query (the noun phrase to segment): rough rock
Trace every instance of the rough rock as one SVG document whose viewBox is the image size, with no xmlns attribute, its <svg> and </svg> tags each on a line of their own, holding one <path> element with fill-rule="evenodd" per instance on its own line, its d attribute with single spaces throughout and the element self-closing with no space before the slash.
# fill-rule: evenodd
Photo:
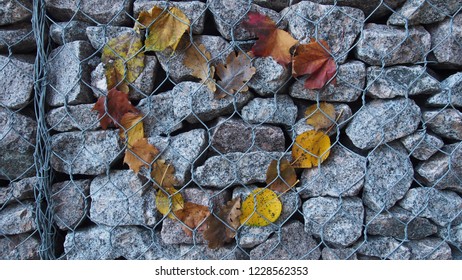
<svg viewBox="0 0 462 280">
<path fill-rule="evenodd" d="M 31 61 L 25 60 L 20 57 L 16 57 L 12 56 L 8 57 L 4 56 L 0 56 L 0 88 L 2 89 L 2 93 L 0 96 L 0 105 L 13 109 L 19 109 L 25 107 L 31 101 L 34 84 L 33 76 L 34 74 L 34 70 L 33 57 Z"/>
<path fill-rule="evenodd" d="M 398 25 L 403 26 L 408 25 L 429 24 L 441 21 L 446 17 L 452 16 L 455 12 L 459 10 L 462 5 L 462 0 L 434 0 L 430 1 L 424 0 L 408 0 L 388 18 L 387 24 L 392 25 Z"/>
<path fill-rule="evenodd" d="M 81 62 L 89 58 L 93 53 L 91 45 L 85 41 L 75 41 L 64 45 L 52 50 L 49 56 L 48 75 L 49 84 L 47 90 L 47 101 L 50 106 L 62 106 L 65 104 L 73 105 L 85 103 L 91 103 L 94 99 L 88 86 L 90 83 L 90 70 L 87 64 Z"/>
<path fill-rule="evenodd" d="M 391 9 L 395 10 L 399 6 L 407 0 L 371 0 L 367 1 L 361 0 L 311 0 L 311 2 L 322 4 L 336 4 L 339 6 L 349 6 L 354 7 L 360 9 L 364 12 L 365 16 L 373 19 L 377 19 L 392 13 Z"/>
<path fill-rule="evenodd" d="M 365 222 L 368 235 L 377 235 L 396 238 L 400 240 L 409 239 L 413 240 L 417 239 L 421 239 L 434 234 L 437 232 L 437 226 L 432 223 L 426 218 L 416 217 L 416 215 L 398 206 L 395 206 L 388 210 L 383 211 L 379 213 L 366 207 L 366 217 Z"/>
<path fill-rule="evenodd" d="M 448 78 L 441 82 L 442 92 L 438 93 L 431 97 L 427 100 L 427 104 L 431 106 L 436 106 L 443 107 L 449 104 L 455 106 L 462 107 L 462 71 L 455 74 L 448 77 Z"/>
<path fill-rule="evenodd" d="M 37 177 L 28 177 L 30 178 L 25 178 L 16 182 L 11 182 L 7 188 L 0 188 L 0 205 L 2 205 L 34 198 L 34 189 L 38 181 Z"/>
<path fill-rule="evenodd" d="M 39 252 L 40 241 L 35 237 L 28 234 L 21 234 L 0 238 L 0 260 L 36 260 L 40 259 Z"/>
<path fill-rule="evenodd" d="M 327 196 L 340 197 L 353 196 L 357 195 L 364 185 L 364 180 L 366 173 L 366 158 L 355 153 L 340 145 L 335 145 L 330 151 L 330 156 L 317 168 L 305 169 L 301 176 L 299 186 L 297 190 L 303 198 L 319 196 Z"/>
<path fill-rule="evenodd" d="M 284 29 L 285 27 L 285 21 L 281 19 L 280 15 L 276 12 L 272 10 L 258 6 L 246 0 L 237 0 L 233 1 L 221 0 L 207 0 L 207 5 L 213 16 L 216 27 L 222 37 L 228 40 L 246 40 L 254 38 L 254 34 L 252 34 L 246 29 L 244 27 L 242 23 L 247 18 L 245 15 L 250 12 L 255 12 L 270 17 L 274 22 L 278 23 L 278 27 Z"/>
<path fill-rule="evenodd" d="M 410 258 L 412 260 L 451 260 L 452 256 L 451 249 L 447 243 L 441 239 L 433 237 L 429 238 L 418 240 L 413 240 L 405 244 L 410 250 L 411 255 Z"/>
<path fill-rule="evenodd" d="M 417 187 L 409 190 L 405 197 L 399 202 L 400 206 L 418 216 L 428 218 L 438 225 L 443 227 L 450 223 L 454 225 L 460 224 L 462 221 L 462 217 L 460 213 L 462 210 L 462 198 L 454 192 L 443 190 L 443 191 L 432 188 L 424 187 Z"/>
<path fill-rule="evenodd" d="M 203 165 L 196 168 L 193 173 L 193 179 L 198 185 L 219 188 L 225 188 L 230 185 L 249 184 L 259 182 L 265 182 L 267 169 L 270 163 L 274 159 L 278 159 L 284 156 L 284 153 L 272 152 L 250 152 L 248 153 L 231 153 L 220 156 L 214 156 L 207 159 Z"/>
<path fill-rule="evenodd" d="M 265 242 L 256 247 L 250 251 L 250 260 L 290 260 L 295 259 L 316 260 L 320 258 L 321 253 L 317 243 L 310 234 L 306 233 L 303 229 L 303 224 L 297 221 L 293 221 L 285 224 L 279 232 Z"/>
<path fill-rule="evenodd" d="M 388 142 L 408 135 L 414 132 L 418 127 L 420 120 L 420 109 L 412 99 L 398 98 L 391 100 L 373 100 L 362 107 L 355 115 L 352 120 L 348 125 L 346 129 L 346 133 L 356 147 L 363 149 L 369 149 L 375 147 L 381 143 Z"/>
<path fill-rule="evenodd" d="M 171 138 L 158 136 L 148 138 L 149 143 L 153 144 L 160 152 L 160 158 L 173 165 L 175 169 L 175 177 L 179 186 L 183 186 L 189 182 L 191 177 L 191 169 L 206 148 L 208 144 L 206 131 L 202 129 L 197 129 L 182 133 L 172 137 Z"/>
<path fill-rule="evenodd" d="M 0 6 L 0 26 L 13 24 L 30 19 L 32 15 L 31 11 L 32 5 L 32 0 L 4 0 Z"/>
<path fill-rule="evenodd" d="M 176 7 L 180 9 L 186 16 L 190 21 L 193 34 L 202 34 L 204 30 L 205 15 L 207 8 L 205 4 L 198 1 L 194 1 L 172 2 L 168 1 L 168 7 Z M 139 0 L 135 0 L 133 7 L 134 13 L 134 18 L 138 18 L 141 11 L 146 11 L 150 10 L 153 6 L 157 6 L 163 8 L 167 7 L 167 1 L 161 1 Z"/>
<path fill-rule="evenodd" d="M 430 129 L 435 133 L 444 138 L 446 138 L 458 140 L 462 140 L 462 114 L 459 110 L 455 109 L 444 109 L 442 110 L 431 110 L 423 112 L 423 120 Z"/>
<path fill-rule="evenodd" d="M 396 66 L 384 68 L 376 66 L 367 67 L 367 79 L 368 83 L 367 88 L 367 94 L 374 98 L 393 98 L 399 96 L 404 97 L 425 94 L 433 94 L 440 91 L 440 82 L 427 73 L 425 68 L 421 66 Z"/>
<path fill-rule="evenodd" d="M 52 185 L 52 194 L 51 198 L 54 204 L 54 219 L 59 228 L 63 230 L 74 230 L 86 217 L 90 206 L 89 195 L 90 184 L 91 180 L 75 180 L 71 181 L 67 181 L 56 183 Z"/>
<path fill-rule="evenodd" d="M 24 23 L 22 24 L 4 27 L 0 27 L 0 53 L 8 53 L 9 47 L 13 53 L 26 53 L 33 52 L 36 47 L 36 43 L 33 31 L 32 30 L 32 25 L 29 23 Z"/>
<path fill-rule="evenodd" d="M 10 111 L 0 106 L 0 150 L 2 151 L 0 159 L 0 178 L 5 178 L 11 181 L 17 178 L 23 178 L 35 175 L 34 160 L 33 154 L 35 150 L 36 128 L 36 122 L 31 118 Z"/>
<path fill-rule="evenodd" d="M 431 47 L 438 62 L 438 67 L 453 68 L 455 67 L 460 68 L 462 65 L 462 47 L 460 43 L 460 39 L 462 36 L 462 13 L 458 13 L 453 19 L 454 20 L 448 18 L 437 24 L 429 26 L 428 29 L 431 35 Z"/>
<path fill-rule="evenodd" d="M 360 199 L 356 197 L 342 199 L 329 197 L 316 197 L 307 200 L 303 205 L 303 213 L 305 220 L 305 231 L 312 234 L 317 237 L 322 237 L 323 241 L 338 247 L 345 247 L 351 245 L 361 236 L 364 214 L 364 208 Z"/>
<path fill-rule="evenodd" d="M 281 14 L 288 20 L 288 30 L 291 35 L 302 43 L 308 43 L 310 38 L 314 38 L 326 40 L 332 51 L 333 56 L 340 62 L 344 62 L 350 49 L 354 43 L 355 39 L 361 32 L 365 18 L 363 11 L 356 8 L 343 6 L 321 5 L 308 1 L 304 1 L 291 6 L 281 11 Z"/>
<path fill-rule="evenodd" d="M 414 63 L 424 61 L 427 54 L 430 50 L 431 42 L 430 34 L 421 26 L 411 27 L 407 30 L 401 27 L 390 26 L 372 23 L 367 23 L 363 31 L 362 35 L 355 48 L 355 57 L 371 65 L 384 66 L 388 66 L 398 64 Z"/>
<path fill-rule="evenodd" d="M 354 249 L 348 248 L 342 248 L 338 249 L 326 247 L 322 250 L 322 260 L 357 260 L 357 255 Z"/>
<path fill-rule="evenodd" d="M 152 226 L 156 224 L 159 215 L 156 209 L 155 200 L 155 190 L 150 183 L 143 183 L 132 170 L 115 170 L 106 175 L 101 175 L 97 177 L 91 182 L 90 189 L 91 202 L 90 215 L 90 219 L 97 224 L 102 224 L 111 226 L 130 225 L 139 225 Z"/>
<path fill-rule="evenodd" d="M 290 96 L 284 95 L 279 95 L 274 98 L 256 98 L 250 101 L 247 105 L 242 108 L 242 119 L 247 122 L 254 124 L 266 123 L 271 124 L 280 124 L 288 126 L 292 126 L 295 122 L 297 115 L 297 108 Z"/>
<path fill-rule="evenodd" d="M 418 164 L 415 169 L 418 175 L 416 179 L 425 186 L 451 190 L 462 193 L 461 177 L 462 171 L 462 145 L 458 144 L 450 144 L 443 147 L 440 152 L 439 152 L 427 160 Z"/>
<path fill-rule="evenodd" d="M 305 79 L 307 78 L 297 79 L 291 87 L 288 93 L 293 97 L 315 101 L 348 102 L 356 101 L 363 92 L 366 80 L 366 69 L 365 64 L 359 61 L 350 61 L 346 63 L 338 66 L 338 73 L 335 78 L 336 80 L 335 84 L 331 83 L 319 90 L 313 89 L 308 89 L 304 88 Z"/>
<path fill-rule="evenodd" d="M 55 109 L 50 110 L 46 116 L 46 120 L 50 128 L 54 130 L 62 132 L 74 130 L 95 130 L 100 128 L 100 124 L 97 111 L 92 110 L 94 105 L 95 104 L 79 104 L 81 105 L 59 107 Z"/>
<path fill-rule="evenodd" d="M 95 21 L 101 24 L 109 23 L 113 25 L 117 25 L 132 24 L 129 15 L 132 1 L 120 0 L 99 0 L 95 1 L 91 0 L 74 1 L 70 0 L 46 0 L 46 7 L 49 14 L 52 14 L 55 19 L 59 21 L 67 21 L 71 19 L 84 21 L 92 23 Z"/>
<path fill-rule="evenodd" d="M 239 260 L 248 259 L 246 252 L 239 248 L 234 245 L 230 245 L 222 247 L 218 249 L 210 249 L 205 245 L 181 245 L 179 251 L 179 256 L 181 256 L 176 259 L 185 260 Z"/>
<path fill-rule="evenodd" d="M 252 60 L 252 66 L 255 67 L 256 71 L 253 77 L 248 81 L 248 86 L 261 96 L 274 96 L 275 94 L 283 92 L 287 85 L 291 77 L 291 72 L 289 67 L 285 67 L 278 63 L 271 57 L 258 57 Z"/>
<path fill-rule="evenodd" d="M 107 130 L 103 131 L 66 132 L 58 134 L 52 136 L 51 140 L 53 153 L 51 159 L 51 165 L 56 171 L 68 174 L 77 174 L 96 175 L 104 173 L 108 170 L 113 162 L 121 156 L 122 147 L 119 140 L 118 131 L 114 130 Z"/>
<path fill-rule="evenodd" d="M 231 118 L 219 118 L 216 125 L 213 128 L 210 145 L 211 143 L 210 149 L 218 153 L 225 153 L 255 151 L 282 152 L 285 150 L 285 141 L 284 134 L 281 128 L 275 126 L 265 125 L 251 125 L 239 119 Z"/>
<path fill-rule="evenodd" d="M 104 25 L 102 26 L 88 26 L 85 32 L 93 48 L 97 50 L 102 51 L 103 47 L 105 46 L 107 42 L 114 38 L 127 34 L 134 36 L 137 36 L 137 32 L 133 28 L 121 26 L 116 26 Z"/>
<path fill-rule="evenodd" d="M 90 24 L 86 22 L 74 20 L 67 22 L 58 22 L 51 24 L 50 29 L 50 35 L 52 39 L 56 44 L 61 45 L 74 41 L 87 40 L 86 29 Z"/>
<path fill-rule="evenodd" d="M 400 140 L 410 154 L 415 158 L 424 161 L 428 159 L 439 150 L 439 149 L 443 147 L 444 143 L 440 138 L 434 135 L 427 133 L 424 131 L 416 131 L 416 132 L 401 139 Z"/>
<path fill-rule="evenodd" d="M 450 244 L 457 247 L 461 247 L 462 245 L 462 224 L 457 225 L 449 227 L 443 227 L 439 228 L 438 235 L 441 238 Z"/>
<path fill-rule="evenodd" d="M 12 235 L 24 233 L 32 231 L 36 229 L 35 218 L 35 203 L 29 201 L 25 201 L 17 204 L 11 204 L 1 209 L 0 214 L 0 226 L 2 235 Z"/>
<path fill-rule="evenodd" d="M 358 241 L 356 245 L 357 249 L 357 253 L 360 254 L 373 257 L 377 257 L 381 259 L 398 260 L 409 260 L 411 256 L 410 250 L 405 245 L 393 238 L 389 237 L 379 237 L 369 236 L 366 240 L 362 241 Z"/>
<path fill-rule="evenodd" d="M 362 197 L 364 205 L 374 210 L 389 209 L 407 193 L 413 181 L 413 177 L 414 173 L 413 166 L 405 149 L 400 143 L 397 142 L 390 145 L 382 145 L 373 150 L 367 157 L 368 161 L 364 187 Z"/>
<path fill-rule="evenodd" d="M 173 220 L 169 218 L 165 218 L 162 222 L 162 228 L 161 232 L 162 240 L 164 243 L 172 245 L 183 244 L 203 244 L 207 242 L 204 240 L 202 232 L 200 232 L 194 229 L 192 236 L 188 236 L 183 229 L 182 222 L 177 220 Z"/>
</svg>

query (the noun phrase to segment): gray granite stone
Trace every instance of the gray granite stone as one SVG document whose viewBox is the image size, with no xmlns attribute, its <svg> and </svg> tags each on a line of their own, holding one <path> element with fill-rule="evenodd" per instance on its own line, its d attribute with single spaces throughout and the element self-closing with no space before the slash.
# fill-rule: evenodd
<svg viewBox="0 0 462 280">
<path fill-rule="evenodd" d="M 74 41 L 83 40 L 87 40 L 86 32 L 86 28 L 91 24 L 86 22 L 75 20 L 65 22 L 56 22 L 50 25 L 50 35 L 52 39 L 56 44 L 61 45 Z"/>
<path fill-rule="evenodd" d="M 73 230 L 87 217 L 90 206 L 89 194 L 90 184 L 91 180 L 74 180 L 70 181 L 67 181 L 56 183 L 52 185 L 52 191 L 51 200 L 53 201 L 54 219 L 59 228 L 63 230 Z"/>
<path fill-rule="evenodd" d="M 356 147 L 363 149 L 370 149 L 382 143 L 391 141 L 408 135 L 414 132 L 418 127 L 420 120 L 420 109 L 412 99 L 398 98 L 391 100 L 373 100 L 362 107 L 355 115 L 346 128 L 346 133 Z"/>
<path fill-rule="evenodd" d="M 355 153 L 340 145 L 334 145 L 331 150 L 329 156 L 318 168 L 304 169 L 300 179 L 300 183 L 297 190 L 303 198 L 319 196 L 330 196 L 339 197 L 354 196 L 358 194 L 364 185 L 364 180 L 366 173 L 366 158 Z"/>
<path fill-rule="evenodd" d="M 382 145 L 373 150 L 367 157 L 368 161 L 364 187 L 362 197 L 364 204 L 368 207 L 374 210 L 389 209 L 407 193 L 413 181 L 414 173 L 413 166 L 404 147 L 399 142 L 395 142 L 388 145 Z"/>
<path fill-rule="evenodd" d="M 280 124 L 288 126 L 292 126 L 295 122 L 297 114 L 297 107 L 294 103 L 291 97 L 286 95 L 278 95 L 273 98 L 256 98 L 250 101 L 247 105 L 242 108 L 242 119 L 247 122 L 254 124 L 268 123 L 269 124 Z"/>
<path fill-rule="evenodd" d="M 90 44 L 85 41 L 76 41 L 69 43 L 52 50 L 48 58 L 48 77 L 49 83 L 47 89 L 47 101 L 50 106 L 62 106 L 65 104 L 73 105 L 85 103 L 91 103 L 94 99 L 88 86 L 90 83 L 90 70 L 88 64 L 82 62 L 86 61 L 93 54 L 93 50 Z"/>
<path fill-rule="evenodd" d="M 451 249 L 447 243 L 441 239 L 433 237 L 429 238 L 418 240 L 413 240 L 405 244 L 410 250 L 411 255 L 410 258 L 412 260 L 451 260 L 452 256 Z"/>
<path fill-rule="evenodd" d="M 46 117 L 46 121 L 51 129 L 61 132 L 76 130 L 96 130 L 101 128 L 98 116 L 98 112 L 93 110 L 92 111 L 94 104 L 82 104 L 78 105 L 58 107 L 49 111 Z"/>
<path fill-rule="evenodd" d="M 90 219 L 97 224 L 102 224 L 111 226 L 130 225 L 139 225 L 152 226 L 157 223 L 159 214 L 156 209 L 155 200 L 155 190 L 150 183 L 144 184 L 132 170 L 115 170 L 106 175 L 101 175 L 97 177 L 91 182 L 90 187 L 91 204 L 90 213 Z"/>
<path fill-rule="evenodd" d="M 457 247 L 461 247 L 462 245 L 462 224 L 459 224 L 459 225 L 447 227 L 440 227 L 438 232 L 438 236 L 450 244 Z"/>
<path fill-rule="evenodd" d="M 8 205 L 0 210 L 0 231 L 2 235 L 12 235 L 30 232 L 36 229 L 35 218 L 35 203 L 31 201 L 26 201 L 16 204 L 12 204 Z"/>
<path fill-rule="evenodd" d="M 432 134 L 427 133 L 424 131 L 416 131 L 416 132 L 400 139 L 401 142 L 405 147 L 410 154 L 415 158 L 424 161 L 428 159 L 434 154 L 441 148 L 443 147 L 444 143 L 440 138 Z"/>
<path fill-rule="evenodd" d="M 448 18 L 437 24 L 429 26 L 428 29 L 431 35 L 431 47 L 438 62 L 438 67 L 447 68 L 460 68 L 462 65 L 462 47 L 460 43 L 460 39 L 462 36 L 462 13 L 458 13 L 453 20 Z"/>
<path fill-rule="evenodd" d="M 303 230 L 303 224 L 297 221 L 293 221 L 284 225 L 279 232 L 265 242 L 256 247 L 250 251 L 250 260 L 291 260 L 295 259 L 316 260 L 320 258 L 321 252 L 316 241 L 312 237 L 312 236 Z"/>
<path fill-rule="evenodd" d="M 367 88 L 367 95 L 376 98 L 393 98 L 399 96 L 404 97 L 425 94 L 433 94 L 440 91 L 440 82 L 427 73 L 425 68 L 421 66 L 396 66 L 384 68 L 376 66 L 367 67 L 367 79 L 368 83 Z"/>
<path fill-rule="evenodd" d="M 205 245 L 181 245 L 179 251 L 179 258 L 177 259 L 184 260 L 241 260 L 248 259 L 247 254 L 248 254 L 238 247 L 234 245 L 229 245 L 216 249 L 210 249 Z"/>
<path fill-rule="evenodd" d="M 99 51 L 102 51 L 107 42 L 115 38 L 128 34 L 133 36 L 137 36 L 137 32 L 133 28 L 121 26 L 101 25 L 103 26 L 88 26 L 85 31 L 85 33 L 93 48 Z"/>
<path fill-rule="evenodd" d="M 317 237 L 322 237 L 323 241 L 338 247 L 346 247 L 352 244 L 361 237 L 364 214 L 364 208 L 360 198 L 355 197 L 347 198 L 316 197 L 311 198 L 304 202 L 303 207 L 303 213 L 305 220 L 305 231 L 312 234 Z"/>
<path fill-rule="evenodd" d="M 340 249 L 325 247 L 322 251 L 322 260 L 357 260 L 357 255 L 354 249 L 350 248 L 338 248 Z"/>
<path fill-rule="evenodd" d="M 0 238 L 0 260 L 40 260 L 39 251 L 40 241 L 34 236 L 27 234 L 21 234 Z"/>
<path fill-rule="evenodd" d="M 462 107 L 462 71 L 450 76 L 441 82 L 442 91 L 434 95 L 427 100 L 427 104 L 431 106 L 443 107 L 449 104 L 455 106 Z"/>
<path fill-rule="evenodd" d="M 31 61 L 24 60 L 19 57 L 9 56 L 11 57 L 0 56 L 0 88 L 2 89 L 2 93 L 0 96 L 0 105 L 13 109 L 20 109 L 28 105 L 32 98 L 34 83 L 34 70 L 33 57 L 29 57 Z"/>
<path fill-rule="evenodd" d="M 354 7 L 360 9 L 364 12 L 365 16 L 372 19 L 377 19 L 392 13 L 391 9 L 395 10 L 399 6 L 407 0 L 371 0 L 367 1 L 361 0 L 311 0 L 311 2 L 322 4 L 336 4 L 339 6 L 349 6 Z"/>
<path fill-rule="evenodd" d="M 455 109 L 443 109 L 441 110 L 431 110 L 423 112 L 423 120 L 428 127 L 435 133 L 444 138 L 452 139 L 457 140 L 462 140 L 462 114 L 459 110 Z"/>
<path fill-rule="evenodd" d="M 304 88 L 305 79 L 307 78 L 297 79 L 290 88 L 289 93 L 292 97 L 316 101 L 347 102 L 352 102 L 357 100 L 363 92 L 366 80 L 366 69 L 365 64 L 359 61 L 350 61 L 339 65 L 337 74 L 335 78 L 336 80 L 335 84 L 331 83 L 321 89 L 308 89 Z"/>
<path fill-rule="evenodd" d="M 379 259 L 400 260 L 409 260 L 411 256 L 410 249 L 405 246 L 402 242 L 400 242 L 393 238 L 389 237 L 381 237 L 369 236 L 366 240 L 362 241 L 358 241 L 355 246 L 357 249 L 357 253 L 367 256 L 381 258 Z"/>
<path fill-rule="evenodd" d="M 371 23 L 366 24 L 359 41 L 355 48 L 355 57 L 371 65 L 383 66 L 387 66 L 399 64 L 414 63 L 423 61 L 430 50 L 431 44 L 431 35 L 421 26 L 413 27 L 409 27 L 409 30 L 399 27 Z"/>
<path fill-rule="evenodd" d="M 4 0 L 0 6 L 0 26 L 13 24 L 30 19 L 32 15 L 31 11 L 32 5 L 32 0 Z"/>
<path fill-rule="evenodd" d="M 36 43 L 34 34 L 30 23 L 23 23 L 21 24 L 3 27 L 0 27 L 0 53 L 4 53 L 8 54 L 10 48 L 13 53 L 26 53 L 33 52 L 36 48 Z"/>
<path fill-rule="evenodd" d="M 253 59 L 252 66 L 255 67 L 256 71 L 253 77 L 248 81 L 248 86 L 261 96 L 273 96 L 278 93 L 282 93 L 288 85 L 291 75 L 290 68 L 284 66 L 278 63 L 271 57 L 258 57 Z"/>
<path fill-rule="evenodd" d="M 387 24 L 392 25 L 398 25 L 403 26 L 408 25 L 429 24 L 441 21 L 446 17 L 452 16 L 455 12 L 459 10 L 462 5 L 462 0 L 434 0 L 430 1 L 424 0 L 408 0 L 388 18 Z"/>
<path fill-rule="evenodd" d="M 114 130 L 106 130 L 104 131 L 65 132 L 53 135 L 51 139 L 52 149 L 53 153 L 51 157 L 51 165 L 56 171 L 68 174 L 77 174 L 96 175 L 105 173 L 109 169 L 111 164 L 117 159 L 121 157 L 123 148 L 119 140 L 118 131 Z"/>
<path fill-rule="evenodd" d="M 4 205 L 15 202 L 22 201 L 28 199 L 34 199 L 34 189 L 38 181 L 37 177 L 30 177 L 14 182 L 10 182 L 7 188 L 0 188 L 0 205 Z"/>
</svg>

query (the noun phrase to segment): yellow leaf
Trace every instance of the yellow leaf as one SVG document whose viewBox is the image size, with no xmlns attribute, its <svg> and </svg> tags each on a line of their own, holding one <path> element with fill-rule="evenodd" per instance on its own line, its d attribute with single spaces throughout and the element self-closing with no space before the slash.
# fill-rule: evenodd
<svg viewBox="0 0 462 280">
<path fill-rule="evenodd" d="M 203 44 L 200 44 L 197 51 L 196 46 L 192 45 L 186 50 L 184 59 L 183 61 L 184 65 L 192 70 L 192 75 L 197 78 L 198 78 L 214 93 L 216 89 L 215 81 L 214 83 L 213 77 L 215 72 L 214 66 L 210 66 L 208 62 L 209 62 L 211 58 L 211 54 L 208 52 Z"/>
<path fill-rule="evenodd" d="M 175 188 L 171 187 L 167 187 L 163 189 L 165 190 L 159 189 L 156 196 L 156 207 L 159 212 L 164 216 L 168 214 L 168 218 L 175 219 L 173 212 L 183 209 L 184 205 L 184 200 L 182 195 Z"/>
<path fill-rule="evenodd" d="M 317 103 L 307 108 L 305 112 L 305 117 L 307 117 L 306 124 L 313 126 L 317 130 L 326 128 L 330 127 L 335 119 L 335 109 L 333 105 L 329 103 L 324 102 L 319 104 L 319 109 Z"/>
<path fill-rule="evenodd" d="M 127 112 L 129 113 L 124 114 L 120 122 L 121 128 L 119 131 L 120 138 L 124 140 L 126 135 L 127 135 L 128 140 L 127 142 L 130 149 L 136 141 L 144 137 L 144 126 L 142 120 L 142 115 L 135 113 Z"/>
<path fill-rule="evenodd" d="M 152 145 L 148 143 L 147 138 L 142 138 L 134 142 L 132 146 L 125 151 L 124 163 L 128 164 L 130 169 L 131 169 L 136 173 L 138 173 L 141 167 L 145 166 L 149 167 L 151 163 L 154 159 L 160 152 Z"/>
<path fill-rule="evenodd" d="M 250 226 L 255 226 L 259 227 L 266 226 L 278 219 L 282 211 L 282 204 L 275 193 L 268 189 L 258 188 L 251 192 L 251 193 L 244 201 L 241 208 L 242 212 L 240 219 L 240 223 Z"/>
<path fill-rule="evenodd" d="M 172 7 L 165 9 L 155 6 L 150 11 L 142 11 L 139 15 L 135 29 L 148 28 L 148 34 L 145 43 L 147 51 L 162 51 L 169 47 L 171 47 L 173 51 L 175 51 L 184 33 L 189 29 L 190 21 L 182 11 L 176 7 Z"/>
<path fill-rule="evenodd" d="M 331 143 L 329 138 L 324 132 L 311 130 L 303 133 L 296 137 L 295 143 L 292 148 L 292 157 L 294 161 L 292 166 L 295 168 L 309 168 L 318 166 L 321 163 L 329 156 Z"/>
<path fill-rule="evenodd" d="M 155 182 L 155 187 L 168 188 L 173 188 L 174 185 L 178 183 L 175 177 L 175 170 L 173 166 L 174 165 L 168 164 L 164 161 L 166 160 L 159 159 L 154 162 L 152 166 L 151 177 Z"/>
</svg>

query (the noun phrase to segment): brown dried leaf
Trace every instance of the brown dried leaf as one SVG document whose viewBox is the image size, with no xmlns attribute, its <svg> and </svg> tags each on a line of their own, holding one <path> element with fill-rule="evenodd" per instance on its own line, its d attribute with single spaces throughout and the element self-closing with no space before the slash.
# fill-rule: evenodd
<svg viewBox="0 0 462 280">
<path fill-rule="evenodd" d="M 110 124 L 114 124 L 117 128 L 120 123 L 122 118 L 126 113 L 130 112 L 135 113 L 139 113 L 135 106 L 132 105 L 128 98 L 128 94 L 122 92 L 115 89 L 112 89 L 108 92 L 107 97 L 101 96 L 95 104 L 92 110 L 99 111 L 100 124 L 103 129 L 107 129 Z"/>
<path fill-rule="evenodd" d="M 240 52 L 236 54 L 233 52 L 228 55 L 226 60 L 226 64 L 221 64 L 217 65 L 216 71 L 217 75 L 221 80 L 217 82 L 219 86 L 215 95 L 217 98 L 221 98 L 225 97 L 229 94 L 233 94 L 237 92 L 244 92 L 248 91 L 248 87 L 245 83 L 250 80 L 257 70 L 252 66 L 251 61 L 245 53 Z"/>
<path fill-rule="evenodd" d="M 298 181 L 297 176 L 295 170 L 287 159 L 281 159 L 280 161 L 274 160 L 269 165 L 266 176 L 266 182 L 270 190 L 281 192 L 285 192 L 293 187 Z"/>
<path fill-rule="evenodd" d="M 183 209 L 178 210 L 174 212 L 175 216 L 180 220 L 186 225 L 182 227 L 184 232 L 191 237 L 192 233 L 191 229 L 196 229 L 200 232 L 205 230 L 207 225 L 204 220 L 208 218 L 210 214 L 208 207 L 189 202 L 185 202 Z"/>
<path fill-rule="evenodd" d="M 211 59 L 211 54 L 208 52 L 203 44 L 200 44 L 197 49 L 193 46 L 191 46 L 186 50 L 184 59 L 183 61 L 184 65 L 192 70 L 192 75 L 197 78 L 199 78 L 213 93 L 217 89 L 215 83 L 213 79 L 215 72 L 215 67 L 210 65 L 209 62 Z"/>
<path fill-rule="evenodd" d="M 140 138 L 130 147 L 125 151 L 124 163 L 128 164 L 130 169 L 132 169 L 136 173 L 138 173 L 141 167 L 145 166 L 149 167 L 151 163 L 159 153 L 159 151 L 153 145 L 148 142 L 147 138 Z"/>
<path fill-rule="evenodd" d="M 142 120 L 142 115 L 138 113 L 127 112 L 122 118 L 120 122 L 121 126 L 119 130 L 119 135 L 121 139 L 125 140 L 125 135 L 128 138 L 127 143 L 129 148 L 131 148 L 135 142 L 144 137 L 144 126 Z"/>
<path fill-rule="evenodd" d="M 159 159 L 152 164 L 151 178 L 155 181 L 155 186 L 156 188 L 160 186 L 162 188 L 173 188 L 173 186 L 177 184 L 177 181 L 175 177 L 175 169 L 173 165 L 169 164 L 166 163 L 165 160 Z"/>
</svg>

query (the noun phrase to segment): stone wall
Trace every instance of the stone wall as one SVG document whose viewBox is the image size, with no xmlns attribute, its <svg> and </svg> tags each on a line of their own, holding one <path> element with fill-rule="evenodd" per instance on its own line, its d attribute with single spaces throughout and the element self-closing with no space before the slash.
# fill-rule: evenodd
<svg viewBox="0 0 462 280">
<path fill-rule="evenodd" d="M 100 53 L 108 40 L 122 34 L 133 34 L 134 21 L 141 11 L 156 5 L 165 5 L 165 1 L 127 0 L 82 0 L 80 6 L 69 0 L 45 0 L 49 20 L 45 45 L 47 49 L 46 104 L 38 104 L 34 90 L 34 61 L 37 54 L 37 43 L 31 24 L 31 0 L 5 0 L 0 5 L 0 159 L 0 259 L 37 259 L 40 243 L 36 215 L 45 208 L 53 212 L 55 258 L 64 259 L 461 259 L 462 250 L 462 0 L 369 0 L 255 1 L 239 0 L 177 1 L 169 4 L 179 7 L 191 21 L 191 32 L 185 38 L 197 46 L 203 44 L 212 55 L 211 64 L 216 65 L 233 51 L 248 51 L 256 39 L 240 24 L 249 10 L 268 15 L 302 44 L 312 37 L 326 40 L 331 47 L 338 67 L 336 81 L 319 90 L 304 89 L 304 78 L 292 78 L 290 70 L 269 57 L 252 59 L 257 74 L 248 82 L 249 91 L 217 100 L 182 63 L 186 51 L 181 48 L 172 55 L 166 52 L 146 52 L 144 71 L 130 87 L 130 100 L 143 113 L 146 136 L 161 152 L 160 157 L 175 166 L 175 176 L 185 200 L 208 206 L 213 211 L 234 197 L 246 197 L 255 187 L 265 187 L 266 171 L 271 160 L 289 156 L 295 137 L 313 128 L 306 123 L 305 108 L 324 101 L 334 104 L 337 122 L 329 133 L 332 144 L 329 158 L 318 167 L 301 171 L 296 187 L 280 196 L 283 206 L 282 214 L 276 222 L 266 227 L 241 226 L 234 242 L 213 251 L 198 231 L 191 237 L 185 234 L 179 223 L 162 216 L 156 209 L 155 190 L 143 172 L 136 174 L 122 163 L 126 147 L 116 128 L 102 129 L 93 107 L 98 97 L 108 92 Z M 38 207 L 43 180 L 36 177 L 35 147 L 43 143 L 37 139 L 49 141 L 51 155 L 49 165 L 53 181 L 47 188 L 50 198 Z M 37 106 L 43 106 L 48 130 L 46 135 L 37 134 Z"/>
</svg>

